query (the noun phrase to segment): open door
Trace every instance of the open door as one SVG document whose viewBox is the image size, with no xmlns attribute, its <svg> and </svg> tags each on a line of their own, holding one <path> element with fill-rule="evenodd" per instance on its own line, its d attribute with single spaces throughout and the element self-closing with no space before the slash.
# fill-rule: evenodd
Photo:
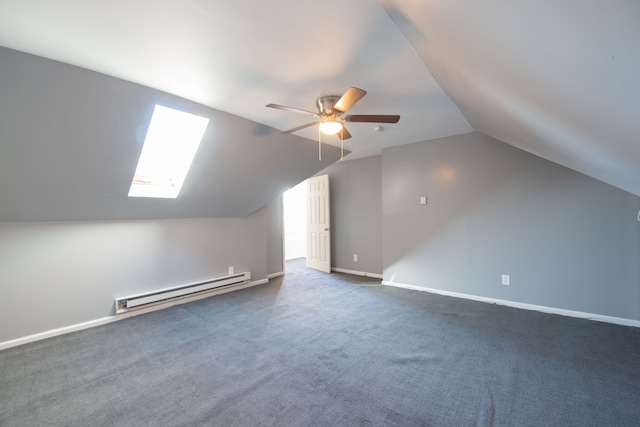
<svg viewBox="0 0 640 427">
<path fill-rule="evenodd" d="M 307 179 L 307 187 L 308 225 L 307 230 L 308 236 L 307 243 L 308 247 L 307 256 L 307 266 L 317 270 L 329 273 L 331 272 L 331 256 L 330 223 L 329 188 L 329 182 L 328 175 L 314 177 Z"/>
</svg>

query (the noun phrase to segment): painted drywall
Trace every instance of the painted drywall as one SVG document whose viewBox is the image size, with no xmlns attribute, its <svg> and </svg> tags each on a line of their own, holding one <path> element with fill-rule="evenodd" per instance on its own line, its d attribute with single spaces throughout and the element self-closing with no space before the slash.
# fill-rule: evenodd
<svg viewBox="0 0 640 427">
<path fill-rule="evenodd" d="M 381 156 L 377 155 L 359 159 L 343 161 L 335 163 L 319 174 L 329 174 L 331 210 L 332 267 L 337 268 L 367 273 L 382 274 L 382 229 Z M 358 255 L 358 260 L 354 262 L 354 255 Z"/>
<path fill-rule="evenodd" d="M 113 315 L 115 298 L 156 289 L 190 283 L 226 275 L 230 266 L 234 266 L 236 272 L 250 271 L 254 281 L 266 278 L 269 269 L 267 255 L 269 219 L 268 209 L 263 209 L 244 219 L 183 219 L 136 221 L 36 223 L 0 223 L 0 294 L 4 303 L 0 316 L 0 343 Z M 277 250 L 277 245 L 269 245 L 271 250 Z"/>
<path fill-rule="evenodd" d="M 494 2 L 448 1 L 382 0 L 381 4 L 402 31 L 439 84 L 455 103 L 474 129 L 529 152 L 579 171 L 640 196 L 640 151 L 637 100 L 640 95 L 637 72 L 640 67 L 640 51 L 637 46 L 640 35 L 640 2 L 624 0 L 600 1 L 500 1 Z"/>
<path fill-rule="evenodd" d="M 268 275 L 278 274 L 284 272 L 284 248 L 283 235 L 284 231 L 283 218 L 283 197 L 279 196 L 265 207 L 267 219 L 267 271 Z"/>
<path fill-rule="evenodd" d="M 478 132 L 387 149 L 382 152 L 383 259 L 385 280 L 393 282 L 471 295 L 635 320 L 640 320 L 640 246 L 639 197 L 505 144 Z M 510 274 L 511 286 L 500 285 L 502 274 Z M 427 196 L 428 205 L 420 205 L 420 196 Z"/>
<path fill-rule="evenodd" d="M 322 162 L 317 157 L 317 142 L 281 132 L 275 129 L 162 92 L 69 65 L 0 47 L 0 221 L 13 222 L 36 221 L 96 221 L 183 218 L 243 218 L 262 208 L 287 189 L 339 159 L 340 149 L 324 144 Z M 130 198 L 128 193 L 153 111 L 156 103 L 211 119 L 178 199 Z"/>
</svg>

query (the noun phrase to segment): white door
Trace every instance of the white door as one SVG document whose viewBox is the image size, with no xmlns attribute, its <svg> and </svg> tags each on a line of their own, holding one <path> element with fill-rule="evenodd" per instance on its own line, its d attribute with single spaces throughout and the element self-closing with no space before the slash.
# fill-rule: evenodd
<svg viewBox="0 0 640 427">
<path fill-rule="evenodd" d="M 307 179 L 308 193 L 307 191 L 308 213 L 307 266 L 327 273 L 331 273 L 331 253 L 330 230 L 329 184 L 328 175 L 317 176 Z"/>
</svg>

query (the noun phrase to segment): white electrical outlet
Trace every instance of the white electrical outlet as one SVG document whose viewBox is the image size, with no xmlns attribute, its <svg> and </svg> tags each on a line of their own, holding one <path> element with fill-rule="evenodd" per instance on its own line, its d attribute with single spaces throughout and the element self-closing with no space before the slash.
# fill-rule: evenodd
<svg viewBox="0 0 640 427">
<path fill-rule="evenodd" d="M 427 203 L 427 196 L 421 196 L 420 199 L 420 204 L 422 205 L 426 205 Z"/>
<path fill-rule="evenodd" d="M 506 285 L 506 286 L 510 285 L 510 275 L 507 275 L 503 274 L 501 280 L 502 278 L 502 285 Z"/>
<path fill-rule="evenodd" d="M 353 261 L 356 262 L 358 261 L 358 256 L 359 255 L 355 254 L 353 256 Z"/>
<path fill-rule="evenodd" d="M 228 269 L 228 274 L 230 275 L 234 274 L 234 266 L 229 266 Z"/>
</svg>

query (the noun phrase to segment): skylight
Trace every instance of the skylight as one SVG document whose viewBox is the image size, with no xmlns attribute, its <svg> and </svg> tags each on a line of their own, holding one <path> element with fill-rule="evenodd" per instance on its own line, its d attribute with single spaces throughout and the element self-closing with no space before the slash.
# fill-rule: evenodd
<svg viewBox="0 0 640 427">
<path fill-rule="evenodd" d="M 146 136 L 144 144 L 128 195 L 134 197 L 177 198 L 209 121 L 209 119 L 162 106 L 156 105 Z"/>
</svg>

